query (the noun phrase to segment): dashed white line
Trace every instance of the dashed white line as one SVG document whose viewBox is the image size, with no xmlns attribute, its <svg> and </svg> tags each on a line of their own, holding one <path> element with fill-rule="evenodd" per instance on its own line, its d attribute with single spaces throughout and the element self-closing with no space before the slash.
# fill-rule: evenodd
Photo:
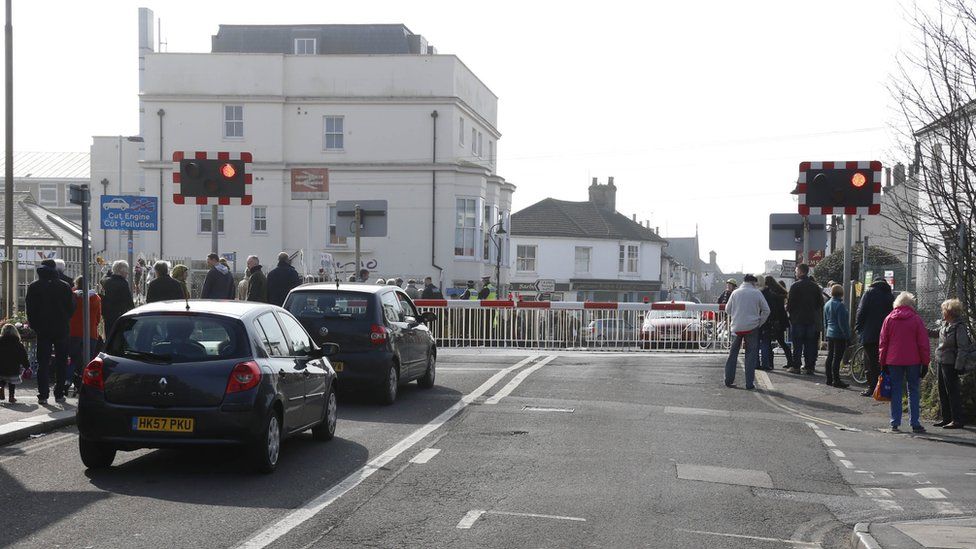
<svg viewBox="0 0 976 549">
<path fill-rule="evenodd" d="M 494 395 L 486 400 L 483 404 L 490 405 L 497 404 L 499 401 L 507 396 L 517 388 L 527 377 L 556 358 L 556 355 L 549 355 L 535 364 L 525 369 L 520 372 Z"/>
<path fill-rule="evenodd" d="M 937 508 L 939 514 L 943 514 L 960 515 L 964 513 L 953 504 L 948 502 L 935 501 L 931 503 Z"/>
<path fill-rule="evenodd" d="M 243 549 L 259 549 L 269 545 L 309 519 L 353 489 L 404 452 L 446 423 L 458 413 L 493 387 L 510 373 L 537 359 L 539 355 L 532 355 L 498 372 L 473 391 L 425 425 L 415 431 L 359 469 L 353 472 L 321 495 L 307 502 L 270 526 L 252 536 L 237 547 Z"/>
<path fill-rule="evenodd" d="M 836 457 L 841 458 L 845 458 L 846 454 L 840 450 L 836 449 L 832 449 L 831 451 Z"/>
<path fill-rule="evenodd" d="M 486 511 L 486 514 L 513 516 L 535 518 L 541 518 L 559 520 L 579 522 L 586 522 L 586 518 L 577 517 L 552 515 L 542 514 L 526 513 L 499 511 Z"/>
<path fill-rule="evenodd" d="M 435 456 L 442 450 L 439 449 L 431 448 L 427 448 L 420 452 L 416 456 L 409 460 L 410 463 L 419 464 L 426 464 Z"/>
<path fill-rule="evenodd" d="M 822 430 L 818 429 L 814 429 L 815 434 L 822 439 L 827 439 L 827 436 Z"/>
<path fill-rule="evenodd" d="M 897 512 L 904 511 L 903 507 L 902 507 L 892 500 L 882 499 L 874 499 L 881 509 L 889 511 L 895 511 Z"/>
<path fill-rule="evenodd" d="M 916 488 L 915 491 L 923 497 L 927 499 L 946 499 L 949 493 L 947 489 L 936 487 L 930 487 L 928 488 Z"/>
<path fill-rule="evenodd" d="M 889 489 L 876 487 L 855 487 L 854 490 L 860 497 L 879 498 L 893 498 L 894 496 L 893 492 Z"/>
<path fill-rule="evenodd" d="M 855 469 L 854 464 L 850 461 L 845 459 L 841 459 L 838 461 L 848 469 Z"/>
<path fill-rule="evenodd" d="M 467 513 L 464 516 L 457 525 L 457 529 L 470 529 L 475 522 L 483 515 L 485 514 L 485 510 L 472 510 Z"/>
<path fill-rule="evenodd" d="M 807 547 L 818 548 L 822 547 L 820 543 L 810 542 L 806 542 L 791 540 L 754 536 L 716 532 L 702 531 L 679 528 L 675 530 L 684 532 L 698 534 L 750 540 L 772 542 L 789 544 L 795 547 Z"/>
<path fill-rule="evenodd" d="M 836 447 L 836 445 L 832 440 L 828 439 L 821 439 L 824 444 L 824 445 L 832 448 Z"/>
<path fill-rule="evenodd" d="M 806 422 L 806 425 L 812 428 L 813 429 L 817 429 L 818 427 L 819 426 L 815 423 L 811 422 Z"/>
</svg>

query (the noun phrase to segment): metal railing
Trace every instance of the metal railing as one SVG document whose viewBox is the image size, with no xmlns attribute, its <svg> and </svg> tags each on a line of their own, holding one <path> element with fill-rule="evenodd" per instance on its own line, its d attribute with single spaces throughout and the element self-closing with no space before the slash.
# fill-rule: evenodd
<svg viewBox="0 0 976 549">
<path fill-rule="evenodd" d="M 438 344 L 443 347 L 465 347 L 623 351 L 727 352 L 730 343 L 727 317 L 723 306 L 715 304 L 671 303 L 518 302 L 501 301 L 418 300 L 416 304 L 420 310 L 434 312 L 438 317 L 429 326 Z"/>
</svg>

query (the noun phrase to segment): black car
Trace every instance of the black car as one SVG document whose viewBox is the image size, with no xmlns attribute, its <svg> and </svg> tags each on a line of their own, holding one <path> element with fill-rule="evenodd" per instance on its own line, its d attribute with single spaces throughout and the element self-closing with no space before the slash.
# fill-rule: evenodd
<svg viewBox="0 0 976 549">
<path fill-rule="evenodd" d="M 319 283 L 303 285 L 291 290 L 283 306 L 296 316 L 318 344 L 336 343 L 341 349 L 332 359 L 340 387 L 358 386 L 373 389 L 384 404 L 391 404 L 396 400 L 399 385 L 416 379 L 421 388 L 434 387 L 437 349 L 435 342 L 426 324 L 437 319 L 431 312 L 421 314 L 406 293 L 397 287 L 356 284 Z"/>
<path fill-rule="evenodd" d="M 311 429 L 314 439 L 329 440 L 334 436 L 336 420 L 335 373 L 325 355 L 336 352 L 336 345 L 317 346 L 297 320 L 282 308 L 260 303 L 221 301 L 178 301 L 157 302 L 130 311 L 115 323 L 104 351 L 84 368 L 77 412 L 81 459 L 87 468 L 110 467 L 118 450 L 183 447 L 199 445 L 243 445 L 258 470 L 271 473 L 277 464 L 282 438 Z"/>
</svg>

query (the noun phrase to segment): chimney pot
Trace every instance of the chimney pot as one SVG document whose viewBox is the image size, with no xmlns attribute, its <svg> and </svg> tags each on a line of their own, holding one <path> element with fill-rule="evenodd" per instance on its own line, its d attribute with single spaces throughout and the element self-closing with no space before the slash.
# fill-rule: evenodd
<svg viewBox="0 0 976 549">
<path fill-rule="evenodd" d="M 614 186 L 614 178 L 615 177 L 612 176 L 608 177 L 608 186 Z"/>
<path fill-rule="evenodd" d="M 637 218 L 636 214 L 632 214 L 632 221 L 636 223 L 637 222 Z"/>
<path fill-rule="evenodd" d="M 597 177 L 593 177 L 592 179 L 592 183 L 591 184 L 595 186 L 596 185 L 598 185 L 598 179 Z"/>
</svg>

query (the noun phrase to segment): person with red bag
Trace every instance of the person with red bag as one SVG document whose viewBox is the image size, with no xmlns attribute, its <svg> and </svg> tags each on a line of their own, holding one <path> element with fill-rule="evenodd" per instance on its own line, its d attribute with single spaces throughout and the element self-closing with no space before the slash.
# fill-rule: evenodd
<svg viewBox="0 0 976 549">
<path fill-rule="evenodd" d="M 927 373 L 931 350 L 928 331 L 915 309 L 916 305 L 915 296 L 907 292 L 901 292 L 894 301 L 894 309 L 884 320 L 880 334 L 879 351 L 879 363 L 890 377 L 891 388 L 890 415 L 891 432 L 899 432 L 902 419 L 902 396 L 905 390 L 906 380 L 909 399 L 910 422 L 914 433 L 926 432 L 920 421 L 920 380 Z"/>
</svg>

